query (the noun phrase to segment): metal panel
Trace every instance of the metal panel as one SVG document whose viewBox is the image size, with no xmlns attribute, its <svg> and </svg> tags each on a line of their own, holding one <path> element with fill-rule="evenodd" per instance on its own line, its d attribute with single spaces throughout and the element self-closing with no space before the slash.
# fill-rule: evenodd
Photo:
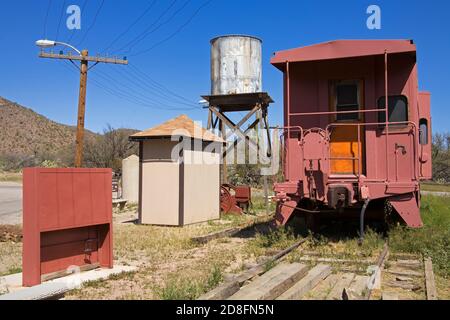
<svg viewBox="0 0 450 320">
<path fill-rule="evenodd" d="M 83 265 L 97 263 L 106 267 L 112 267 L 112 191 L 111 187 L 112 169 L 56 169 L 26 168 L 23 173 L 23 286 L 32 286 L 40 283 L 42 274 L 61 271 L 72 265 Z"/>
<path fill-rule="evenodd" d="M 262 41 L 257 38 L 249 36 L 230 35 L 214 38 L 211 42 L 211 91 L 212 95 L 225 95 L 230 94 L 253 93 L 262 91 Z"/>
</svg>

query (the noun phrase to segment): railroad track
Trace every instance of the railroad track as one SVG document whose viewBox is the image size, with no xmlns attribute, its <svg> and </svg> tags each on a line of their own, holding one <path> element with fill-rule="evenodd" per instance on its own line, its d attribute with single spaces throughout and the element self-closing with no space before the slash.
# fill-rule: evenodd
<svg viewBox="0 0 450 320">
<path fill-rule="evenodd" d="M 251 229 L 269 225 L 274 219 L 274 213 L 266 216 L 258 217 L 249 222 L 244 223 L 238 226 L 219 231 L 211 233 L 206 235 L 198 236 L 191 238 L 191 242 L 192 241 L 196 243 L 203 244 L 207 243 L 210 241 L 217 239 L 234 236 L 243 231 L 249 230 Z"/>
<path fill-rule="evenodd" d="M 302 239 L 258 265 L 232 277 L 216 288 L 200 297 L 199 300 L 316 300 L 375 300 L 382 299 L 386 300 L 407 299 L 437 299 L 432 272 L 431 261 L 426 258 L 424 264 L 418 255 L 390 255 L 387 241 L 376 259 L 340 259 L 335 256 L 320 256 L 315 252 L 301 251 L 302 255 L 295 262 L 289 263 L 283 260 L 291 252 L 295 250 L 302 250 L 301 246 L 307 239 Z M 272 268 L 268 270 L 267 266 L 277 264 Z"/>
</svg>

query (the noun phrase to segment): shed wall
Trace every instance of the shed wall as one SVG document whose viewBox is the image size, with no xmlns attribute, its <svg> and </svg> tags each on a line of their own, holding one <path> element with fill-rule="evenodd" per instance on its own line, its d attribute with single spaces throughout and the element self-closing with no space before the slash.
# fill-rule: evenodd
<svg viewBox="0 0 450 320">
<path fill-rule="evenodd" d="M 182 158 L 195 159 L 196 162 L 189 161 L 183 162 L 178 151 L 171 160 L 173 148 L 179 143 L 164 139 L 152 139 L 141 142 L 142 146 L 141 168 L 140 172 L 141 178 L 140 196 L 141 200 L 140 211 L 140 222 L 144 224 L 179 226 L 207 221 L 220 218 L 220 197 L 219 193 L 220 177 L 220 143 L 218 151 L 196 151 L 185 149 L 181 152 Z"/>
</svg>

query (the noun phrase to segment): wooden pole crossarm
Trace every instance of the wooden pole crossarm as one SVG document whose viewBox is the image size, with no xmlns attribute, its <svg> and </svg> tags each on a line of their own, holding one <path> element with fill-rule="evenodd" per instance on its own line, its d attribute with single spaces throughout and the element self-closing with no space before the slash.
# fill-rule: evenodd
<svg viewBox="0 0 450 320">
<path fill-rule="evenodd" d="M 73 60 L 84 61 L 100 63 L 106 63 L 115 64 L 128 65 L 128 60 L 125 60 L 113 58 L 100 57 L 88 56 L 82 56 L 66 54 L 56 54 L 52 53 L 40 52 L 39 55 L 40 58 L 62 59 L 67 60 Z"/>
</svg>

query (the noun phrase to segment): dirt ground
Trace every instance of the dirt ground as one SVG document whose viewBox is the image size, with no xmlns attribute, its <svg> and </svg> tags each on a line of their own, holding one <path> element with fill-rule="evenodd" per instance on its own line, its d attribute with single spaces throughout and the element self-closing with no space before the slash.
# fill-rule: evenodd
<svg viewBox="0 0 450 320">
<path fill-rule="evenodd" d="M 253 239 L 250 235 L 243 233 L 235 237 L 214 240 L 205 245 L 198 244 L 191 241 L 191 237 L 203 235 L 216 231 L 227 229 L 238 224 L 254 220 L 255 216 L 231 217 L 208 223 L 181 228 L 169 227 L 143 226 L 132 223 L 116 223 L 114 229 L 115 245 L 114 249 L 115 263 L 125 265 L 139 266 L 139 272 L 116 276 L 106 281 L 89 283 L 81 290 L 75 290 L 66 295 L 67 299 L 193 299 L 215 286 L 229 273 L 237 272 L 251 265 L 256 264 L 265 251 L 254 251 L 249 243 Z M 127 218 L 129 213 L 121 214 Z M 117 220 L 123 219 L 117 216 Z"/>
<path fill-rule="evenodd" d="M 298 261 L 303 255 L 313 253 L 319 257 L 332 256 L 336 258 L 354 260 L 353 266 L 363 270 L 366 266 L 357 264 L 360 259 L 376 259 L 383 247 L 385 240 L 382 233 L 368 231 L 363 245 L 359 246 L 355 235 L 346 231 L 344 227 L 335 224 L 331 225 L 333 237 L 325 231 L 318 235 L 295 234 L 285 229 L 267 233 L 260 227 L 256 230 L 244 231 L 232 237 L 217 239 L 204 244 L 193 242 L 192 237 L 203 235 L 251 222 L 256 219 L 256 215 L 228 216 L 220 220 L 181 228 L 138 225 L 134 223 L 137 216 L 135 207 L 129 207 L 124 212 L 114 211 L 114 259 L 116 265 L 129 265 L 138 267 L 138 271 L 114 276 L 105 281 L 96 281 L 85 284 L 83 288 L 69 292 L 64 299 L 195 299 L 231 276 L 253 266 L 297 241 L 301 237 L 307 236 L 308 240 L 298 249 L 287 255 L 286 260 L 292 262 Z M 1 226 L 0 233 L 5 242 L 0 242 L 0 275 L 21 272 L 21 257 L 22 245 L 20 241 L 20 227 Z M 439 299 L 450 299 L 450 282 L 448 278 L 435 274 Z M 425 299 L 425 293 L 420 289 L 404 299 Z M 337 270 L 340 265 L 331 265 Z"/>
<path fill-rule="evenodd" d="M 0 242 L 6 242 L 10 241 L 15 242 L 21 242 L 22 238 L 22 229 L 20 226 L 16 225 L 0 225 Z"/>
</svg>

